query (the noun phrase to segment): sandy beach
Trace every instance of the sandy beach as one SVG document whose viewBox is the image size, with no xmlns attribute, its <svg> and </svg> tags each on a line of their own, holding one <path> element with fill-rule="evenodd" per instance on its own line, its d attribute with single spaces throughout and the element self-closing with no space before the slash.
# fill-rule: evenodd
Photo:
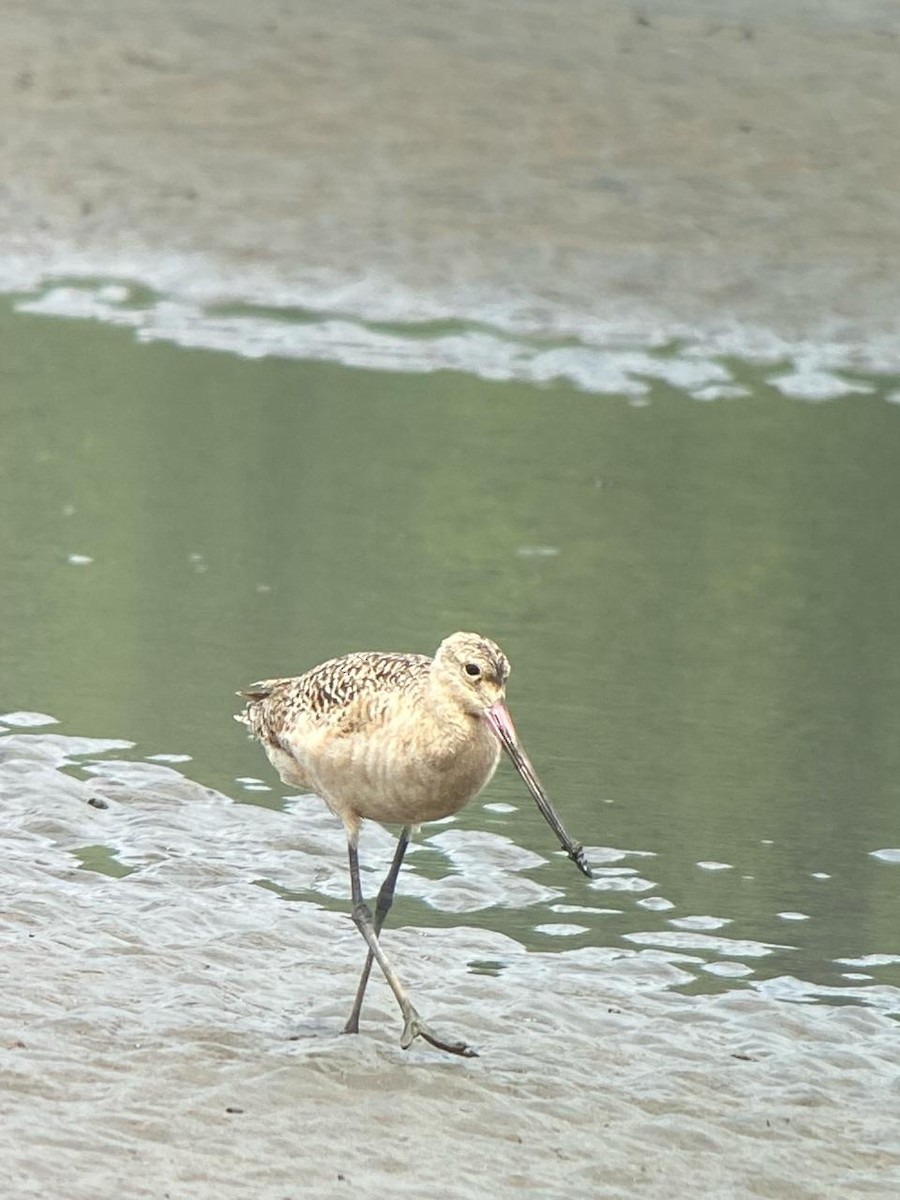
<svg viewBox="0 0 900 1200">
<path fill-rule="evenodd" d="M 358 1039 L 340 1035 L 363 949 L 347 916 L 282 899 L 253 881 L 268 877 L 298 888 L 313 870 L 333 877 L 339 895 L 344 873 L 342 835 L 318 801 L 304 800 L 292 815 L 234 803 L 163 765 L 117 760 L 115 742 L 13 731 L 0 739 L 0 789 L 4 798 L 4 964 L 2 991 L 2 1179 L 4 1196 L 85 1200 L 99 1196 L 191 1200 L 380 1194 L 414 1197 L 645 1197 L 798 1198 L 892 1197 L 900 1184 L 895 1020 L 866 1007 L 793 1004 L 750 992 L 691 998 L 670 990 L 689 979 L 677 955 L 657 950 L 588 949 L 558 954 L 528 953 L 509 937 L 476 928 L 390 930 L 388 943 L 428 1019 L 478 1046 L 480 1058 L 460 1061 L 425 1048 L 399 1049 L 399 1019 L 385 986 L 374 983 Z M 124 879 L 81 868 L 85 846 L 113 845 Z M 467 964 L 487 960 L 505 964 L 499 974 L 474 973 Z M 494 868 L 499 887 L 515 883 L 518 872 Z M 88 780 L 72 767 L 93 762 Z"/>
<path fill-rule="evenodd" d="M 4 218 L 0 249 L 7 286 L 24 286 L 43 275 L 76 274 L 144 280 L 165 291 L 236 297 L 414 319 L 442 313 L 574 327 L 603 326 L 686 334 L 738 321 L 796 338 L 897 339 L 900 304 L 900 147 L 896 9 L 884 1 L 783 7 L 773 3 L 521 3 L 444 5 L 403 0 L 366 6 L 308 0 L 292 7 L 266 0 L 251 7 L 200 0 L 127 6 L 96 0 L 71 7 L 39 2 L 4 6 L 7 134 L 0 149 Z"/>
</svg>

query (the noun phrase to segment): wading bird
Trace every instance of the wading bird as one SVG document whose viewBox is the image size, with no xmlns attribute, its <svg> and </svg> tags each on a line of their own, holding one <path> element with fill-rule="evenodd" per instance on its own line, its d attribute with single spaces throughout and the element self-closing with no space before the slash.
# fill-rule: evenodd
<svg viewBox="0 0 900 1200">
<path fill-rule="evenodd" d="M 494 774 L 503 746 L 565 851 L 586 876 L 592 875 L 583 850 L 566 832 L 519 741 L 503 698 L 510 669 L 506 656 L 494 642 L 478 634 L 459 632 L 444 639 L 433 659 L 420 654 L 356 652 L 325 662 L 299 677 L 261 681 L 239 693 L 248 703 L 237 717 L 261 743 L 284 783 L 316 793 L 342 821 L 347 835 L 353 918 L 369 949 L 345 1033 L 357 1033 L 361 1008 L 373 961 L 377 961 L 398 1002 L 405 1022 L 400 1044 L 406 1049 L 419 1036 L 441 1050 L 469 1057 L 476 1053 L 464 1043 L 438 1038 L 418 1014 L 380 944 L 379 935 L 393 899 L 396 882 L 411 835 L 418 825 L 456 813 L 481 791 Z M 362 897 L 357 849 L 360 825 L 363 818 L 402 826 L 393 861 L 379 892 L 373 914 Z"/>
</svg>

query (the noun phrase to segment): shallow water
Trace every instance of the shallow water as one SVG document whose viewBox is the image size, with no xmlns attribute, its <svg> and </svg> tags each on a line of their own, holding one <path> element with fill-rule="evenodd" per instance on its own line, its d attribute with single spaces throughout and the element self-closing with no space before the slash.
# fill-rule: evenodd
<svg viewBox="0 0 900 1200">
<path fill-rule="evenodd" d="M 898 824 L 900 692 L 894 609 L 900 574 L 894 515 L 900 502 L 900 416 L 893 377 L 860 377 L 865 393 L 819 405 L 787 399 L 771 386 L 772 368 L 728 362 L 748 396 L 707 403 L 657 378 L 642 397 L 588 395 L 565 384 L 491 383 L 458 373 L 402 375 L 271 357 L 258 360 L 135 341 L 130 330 L 16 312 L 8 304 L 0 317 L 6 360 L 2 551 L 11 568 L 0 578 L 7 705 L 53 716 L 65 733 L 129 739 L 134 760 L 172 757 L 191 778 L 254 804 L 281 806 L 284 792 L 259 751 L 231 721 L 234 689 L 257 677 L 296 672 L 351 647 L 432 649 L 449 630 L 474 627 L 497 638 L 514 661 L 510 701 L 527 746 L 570 831 L 594 850 L 598 878 L 589 884 L 553 852 L 553 841 L 513 773 L 506 770 L 456 823 L 427 829 L 402 884 L 396 923 L 484 926 L 538 950 L 638 945 L 689 956 L 687 989 L 747 988 L 897 1006 L 881 988 L 900 984 L 896 922 Z M 339 837 L 323 876 L 257 875 L 278 894 L 343 908 L 346 888 Z M 101 840 L 81 852 L 89 869 L 122 874 L 114 849 Z M 386 865 L 390 843 L 371 834 L 363 859 Z"/>
</svg>

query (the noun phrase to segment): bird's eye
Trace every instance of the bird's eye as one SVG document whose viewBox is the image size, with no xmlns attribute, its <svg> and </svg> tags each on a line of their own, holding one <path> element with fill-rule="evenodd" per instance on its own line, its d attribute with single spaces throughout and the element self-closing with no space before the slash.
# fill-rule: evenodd
<svg viewBox="0 0 900 1200">
<path fill-rule="evenodd" d="M 470 663 L 465 664 L 464 669 L 469 676 L 474 678 L 481 675 L 481 669 L 476 663 Z"/>
</svg>

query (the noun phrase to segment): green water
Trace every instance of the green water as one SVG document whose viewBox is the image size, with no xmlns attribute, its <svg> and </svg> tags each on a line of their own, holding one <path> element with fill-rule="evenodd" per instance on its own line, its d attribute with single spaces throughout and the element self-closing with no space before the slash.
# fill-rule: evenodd
<svg viewBox="0 0 900 1200">
<path fill-rule="evenodd" d="M 720 934 L 791 945 L 758 971 L 840 984 L 838 957 L 900 953 L 896 921 L 900 867 L 871 858 L 871 850 L 900 846 L 900 408 L 882 398 L 898 382 L 881 380 L 878 395 L 822 404 L 789 402 L 766 387 L 762 370 L 741 368 L 753 398 L 705 405 L 659 386 L 646 407 L 563 388 L 492 384 L 459 374 L 398 375 L 137 343 L 130 332 L 102 325 L 19 314 L 0 308 L 0 708 L 52 712 L 65 732 L 135 740 L 135 755 L 186 753 L 188 775 L 247 801 L 235 778 L 257 775 L 282 794 L 262 754 L 231 720 L 235 688 L 260 677 L 301 671 L 326 657 L 357 647 L 432 651 L 444 634 L 469 627 L 496 637 L 514 663 L 509 702 L 528 750 L 570 831 L 584 843 L 653 853 L 631 861 L 676 908 L 648 912 L 633 894 L 590 892 L 568 862 L 554 859 L 539 878 L 565 890 L 564 902 L 621 908 L 605 918 L 498 908 L 476 918 L 539 947 L 616 944 L 626 932 L 666 929 L 669 917 L 711 914 L 733 921 Z M 506 816 L 471 807 L 465 825 L 497 830 L 544 854 L 554 844 L 512 772 L 504 771 L 483 799 L 522 805 Z M 567 941 L 532 931 L 548 919 L 584 923 L 590 931 Z M 448 920 L 407 900 L 407 919 Z M 877 982 L 900 982 L 896 966 L 873 969 Z"/>
</svg>

